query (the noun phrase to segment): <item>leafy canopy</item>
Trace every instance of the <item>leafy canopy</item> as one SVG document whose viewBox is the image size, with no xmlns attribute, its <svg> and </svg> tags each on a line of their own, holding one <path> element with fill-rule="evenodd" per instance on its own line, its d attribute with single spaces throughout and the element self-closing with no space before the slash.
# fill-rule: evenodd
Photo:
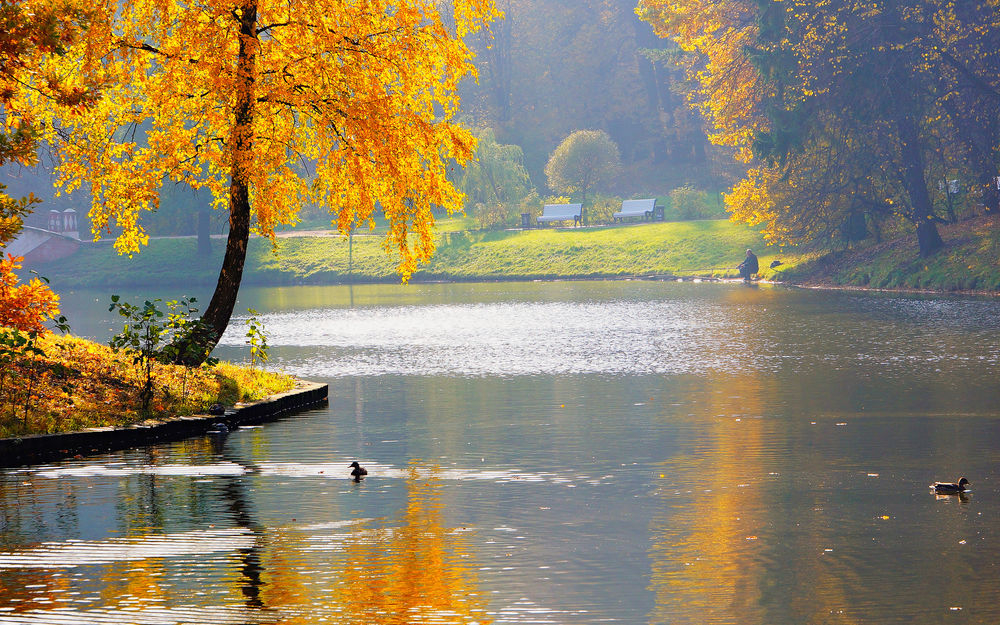
<svg viewBox="0 0 1000 625">
<path fill-rule="evenodd" d="M 93 93 L 85 83 L 65 84 L 58 74 L 37 71 L 45 61 L 65 53 L 68 46 L 79 40 L 87 26 L 88 14 L 75 0 L 0 0 L 0 166 L 11 162 L 27 165 L 35 164 L 37 123 L 18 95 L 24 85 L 31 83 L 35 97 L 72 109 L 79 109 L 91 100 Z M 0 327 L 38 333 L 45 332 L 44 322 L 59 315 L 58 296 L 38 277 L 22 284 L 16 273 L 23 259 L 1 252 L 19 233 L 23 225 L 23 217 L 38 200 L 33 196 L 17 199 L 7 196 L 5 185 L 0 185 Z"/>
<path fill-rule="evenodd" d="M 1000 27 L 998 0 L 659 0 L 640 0 L 637 11 L 661 34 L 700 56 L 691 73 L 699 85 L 692 98 L 714 129 L 713 140 L 733 148 L 753 167 L 726 200 L 736 219 L 767 226 L 766 233 L 774 240 L 812 240 L 840 237 L 840 232 L 863 233 L 863 220 L 908 222 L 915 227 L 921 255 L 930 255 L 944 244 L 936 230 L 941 201 L 935 202 L 930 189 L 951 170 L 974 182 L 970 190 L 990 208 L 1000 203 L 994 184 L 1000 164 L 1000 131 L 995 112 L 1000 93 L 1000 57 L 996 43 Z"/>
<path fill-rule="evenodd" d="M 588 192 L 598 189 L 609 183 L 621 168 L 620 154 L 617 146 L 606 132 L 599 130 L 579 130 L 569 135 L 553 152 L 545 168 L 549 187 L 558 192 L 573 193 L 582 193 L 585 197 Z"/>
<path fill-rule="evenodd" d="M 446 159 L 469 160 L 475 139 L 455 123 L 457 82 L 472 72 L 471 53 L 461 38 L 498 16 L 492 0 L 455 0 L 447 14 L 436 0 L 133 0 L 98 4 L 88 38 L 64 56 L 46 62 L 46 72 L 62 76 L 67 83 L 93 81 L 103 86 L 100 100 L 87 110 L 59 105 L 30 91 L 25 94 L 32 116 L 45 125 L 45 137 L 60 148 L 59 182 L 67 192 L 87 184 L 92 192 L 91 220 L 95 236 L 116 231 L 116 250 L 131 255 L 149 240 L 139 220 L 142 211 L 157 209 L 160 187 L 169 180 L 211 190 L 216 207 L 230 207 L 230 181 L 237 177 L 248 189 L 254 233 L 273 238 L 276 225 L 294 223 L 301 205 L 310 201 L 328 206 L 343 233 L 371 221 L 374 210 L 381 209 L 391 224 L 385 246 L 397 249 L 404 278 L 433 252 L 431 207 L 459 208 L 461 196 L 444 176 Z"/>
</svg>

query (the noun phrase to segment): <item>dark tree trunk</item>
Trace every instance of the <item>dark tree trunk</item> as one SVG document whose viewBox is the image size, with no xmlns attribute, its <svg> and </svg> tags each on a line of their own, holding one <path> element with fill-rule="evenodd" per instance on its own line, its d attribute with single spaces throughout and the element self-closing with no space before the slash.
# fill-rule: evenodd
<svg viewBox="0 0 1000 625">
<path fill-rule="evenodd" d="M 937 229 L 935 217 L 924 174 L 924 161 L 916 122 L 908 115 L 901 115 L 896 121 L 901 145 L 900 164 L 902 179 L 909 195 L 911 206 L 911 220 L 916 226 L 920 256 L 929 256 L 943 247 L 944 243 Z"/>
<path fill-rule="evenodd" d="M 255 111 L 255 67 L 257 60 L 256 24 L 257 20 L 257 0 L 248 0 L 241 5 L 239 43 L 236 70 L 238 81 L 236 99 L 233 110 L 234 124 L 230 140 L 232 157 L 229 206 L 229 231 L 224 258 L 214 293 L 202 317 L 200 327 L 184 339 L 184 349 L 179 350 L 179 359 L 186 364 L 199 365 L 207 359 L 227 328 L 236 302 L 243 272 L 249 238 L 250 216 L 249 178 L 248 171 L 253 144 L 252 124 Z"/>
<path fill-rule="evenodd" d="M 250 214 L 249 189 L 245 181 L 231 180 L 229 231 L 223 262 L 213 296 L 202 317 L 202 322 L 208 326 L 209 333 L 205 338 L 211 342 L 212 349 L 216 345 L 227 327 L 236 302 L 244 268 L 249 236 Z"/>
<path fill-rule="evenodd" d="M 995 167 L 991 170 L 982 170 L 979 181 L 982 191 L 982 195 L 985 213 L 990 214 L 995 214 L 1000 213 L 1000 190 L 998 190 L 998 173 Z"/>
</svg>

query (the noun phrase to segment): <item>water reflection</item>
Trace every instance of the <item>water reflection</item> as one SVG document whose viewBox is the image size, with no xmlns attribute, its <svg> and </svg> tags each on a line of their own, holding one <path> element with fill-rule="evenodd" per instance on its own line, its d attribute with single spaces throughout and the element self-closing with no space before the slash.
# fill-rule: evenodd
<svg viewBox="0 0 1000 625">
<path fill-rule="evenodd" d="M 294 373 L 330 382 L 330 405 L 256 429 L 0 474 L 0 622 L 390 622 L 451 621 L 515 623 L 881 623 L 1000 622 L 998 566 L 1000 503 L 996 450 L 1000 448 L 1000 302 L 993 300 L 876 296 L 713 285 L 622 283 L 454 285 L 246 290 L 242 304 L 262 311 L 276 363 Z M 974 481 L 972 496 L 936 498 L 926 485 L 962 474 Z M 346 465 L 356 458 L 372 472 L 360 485 L 350 481 Z M 234 334 L 220 356 L 240 359 L 243 339 Z"/>
<path fill-rule="evenodd" d="M 335 588 L 333 601 L 347 618 L 342 622 L 375 625 L 401 623 L 479 623 L 485 625 L 493 621 L 486 615 L 486 598 L 477 588 L 476 563 L 471 555 L 464 528 L 447 528 L 442 521 L 441 484 L 434 478 L 421 477 L 414 465 L 407 480 L 407 500 L 405 509 L 397 522 L 362 535 L 366 540 L 350 540 L 343 551 L 343 582 Z"/>
<path fill-rule="evenodd" d="M 766 623 L 761 611 L 759 583 L 766 565 L 760 556 L 767 549 L 767 495 L 774 489 L 785 489 L 780 476 L 768 460 L 769 441 L 774 434 L 775 422 L 762 418 L 765 406 L 761 399 L 773 379 L 749 377 L 714 378 L 723 387 L 708 395 L 711 403 L 705 407 L 707 413 L 726 416 L 706 422 L 697 453 L 679 455 L 661 464 L 657 491 L 667 511 L 652 524 L 652 589 L 656 595 L 656 606 L 649 623 Z"/>
<path fill-rule="evenodd" d="M 998 509 L 991 501 L 986 510 L 971 496 L 939 496 L 923 484 L 927 466 L 937 465 L 921 448 L 947 452 L 950 442 L 935 438 L 935 431 L 956 428 L 965 462 L 992 471 L 974 458 L 975 451 L 994 448 L 995 425 L 911 417 L 886 423 L 850 422 L 826 418 L 798 422 L 751 417 L 774 410 L 773 398 L 783 395 L 772 380 L 721 377 L 712 379 L 725 390 L 713 395 L 712 413 L 729 417 L 702 421 L 704 431 L 690 452 L 661 463 L 657 491 L 661 506 L 651 525 L 652 590 L 657 598 L 649 623 L 941 623 L 958 612 L 982 623 L 1000 620 L 1000 610 L 991 599 L 999 590 L 996 577 L 982 574 L 996 525 L 989 517 Z"/>
<path fill-rule="evenodd" d="M 490 624 L 485 597 L 478 587 L 475 562 L 468 539 L 469 529 L 444 524 L 440 479 L 421 462 L 405 471 L 406 505 L 398 516 L 388 519 L 354 519 L 342 522 L 266 528 L 258 520 L 244 480 L 232 471 L 216 477 L 224 481 L 215 492 L 235 527 L 207 528 L 179 533 L 148 533 L 126 538 L 55 541 L 0 553 L 0 623 L 271 623 L 282 624 L 327 622 L 368 624 L 413 622 Z M 56 478 L 89 479 L 101 473 L 49 469 L 33 474 L 40 481 Z M 149 481 L 157 479 L 157 471 L 138 470 L 123 475 Z M 121 473 L 104 474 L 121 479 Z"/>
</svg>

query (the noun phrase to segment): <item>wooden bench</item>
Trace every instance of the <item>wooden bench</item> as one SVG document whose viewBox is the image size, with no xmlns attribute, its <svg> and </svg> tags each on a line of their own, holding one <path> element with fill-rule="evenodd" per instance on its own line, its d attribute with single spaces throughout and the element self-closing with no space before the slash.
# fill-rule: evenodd
<svg viewBox="0 0 1000 625">
<path fill-rule="evenodd" d="M 564 221 L 573 220 L 574 225 L 582 224 L 582 204 L 576 203 L 574 204 L 550 204 L 544 205 L 542 213 L 536 220 L 540 224 L 545 222 L 554 221 Z"/>
<path fill-rule="evenodd" d="M 663 207 L 655 204 L 656 199 L 639 199 L 635 200 L 626 200 L 622 202 L 621 210 L 612 214 L 615 222 L 622 221 L 628 217 L 640 217 L 647 220 L 653 220 L 658 218 L 662 220 L 664 217 Z"/>
</svg>

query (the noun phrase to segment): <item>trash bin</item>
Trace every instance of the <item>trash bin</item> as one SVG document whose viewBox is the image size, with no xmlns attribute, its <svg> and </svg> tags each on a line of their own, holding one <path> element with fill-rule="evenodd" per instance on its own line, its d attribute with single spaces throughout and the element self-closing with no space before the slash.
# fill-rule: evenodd
<svg viewBox="0 0 1000 625">
<path fill-rule="evenodd" d="M 530 213 L 521 213 L 521 224 L 522 228 L 530 228 Z"/>
</svg>

